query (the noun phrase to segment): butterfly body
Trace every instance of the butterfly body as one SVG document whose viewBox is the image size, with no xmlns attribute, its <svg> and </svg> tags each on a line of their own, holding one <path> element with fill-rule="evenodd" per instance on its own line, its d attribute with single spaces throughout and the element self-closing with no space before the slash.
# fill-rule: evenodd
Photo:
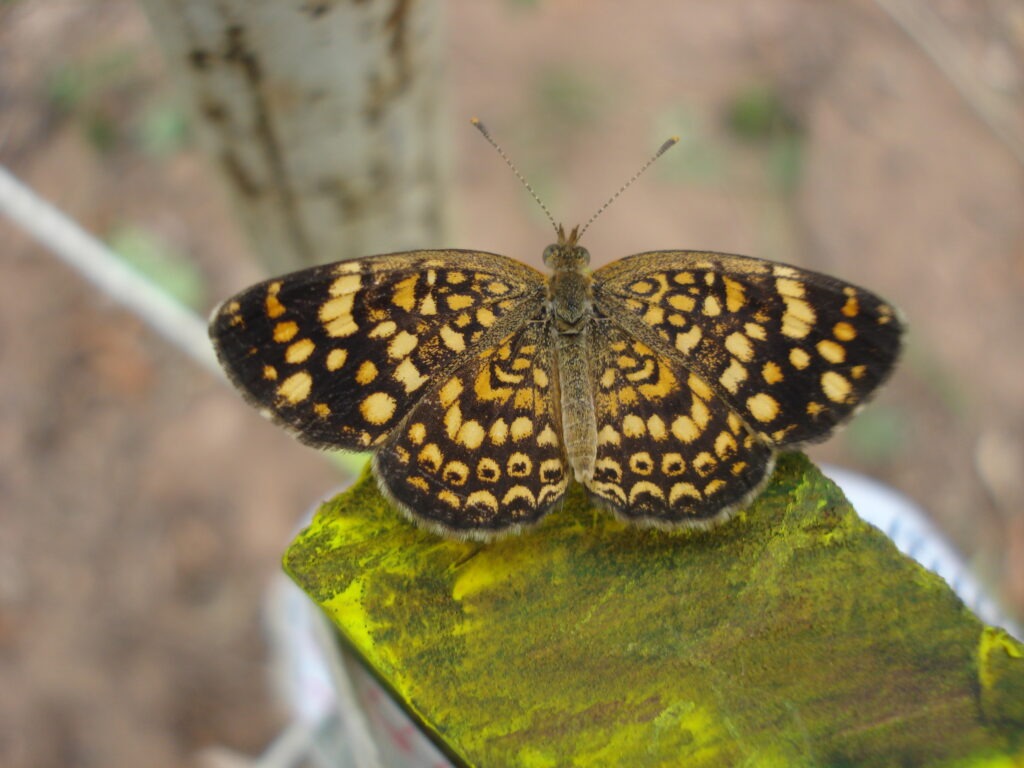
<svg viewBox="0 0 1024 768">
<path fill-rule="evenodd" d="M 868 291 L 817 273 L 748 257 L 685 250 L 639 254 L 590 272 L 588 252 L 559 228 L 559 240 L 544 251 L 550 276 L 503 256 L 475 251 L 415 251 L 316 267 L 262 283 L 225 302 L 211 319 L 211 336 L 225 370 L 250 401 L 306 442 L 320 447 L 374 451 L 374 470 L 387 496 L 411 517 L 443 533 L 482 539 L 534 523 L 562 499 L 571 479 L 583 484 L 595 499 L 631 521 L 664 527 L 711 524 L 749 502 L 767 482 L 778 450 L 825 438 L 886 379 L 899 353 L 903 325 L 894 309 Z"/>
</svg>

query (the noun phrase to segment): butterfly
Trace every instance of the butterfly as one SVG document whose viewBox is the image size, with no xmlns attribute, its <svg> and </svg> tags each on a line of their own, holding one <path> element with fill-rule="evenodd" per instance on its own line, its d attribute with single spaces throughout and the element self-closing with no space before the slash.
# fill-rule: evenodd
<svg viewBox="0 0 1024 768">
<path fill-rule="evenodd" d="M 631 522 L 657 527 L 708 526 L 747 505 L 765 487 L 778 452 L 823 440 L 856 412 L 889 376 L 900 353 L 904 324 L 893 306 L 865 289 L 807 269 L 739 255 L 683 250 L 639 253 L 592 271 L 578 231 L 557 227 L 557 241 L 543 251 L 548 275 L 500 254 L 460 250 L 418 250 L 318 266 L 259 283 L 223 303 L 212 315 L 209 332 L 223 369 L 250 403 L 312 447 L 373 452 L 373 470 L 386 497 L 411 518 L 442 534 L 483 540 L 534 524 L 562 500 L 572 479 L 582 484 L 593 499 Z"/>
</svg>

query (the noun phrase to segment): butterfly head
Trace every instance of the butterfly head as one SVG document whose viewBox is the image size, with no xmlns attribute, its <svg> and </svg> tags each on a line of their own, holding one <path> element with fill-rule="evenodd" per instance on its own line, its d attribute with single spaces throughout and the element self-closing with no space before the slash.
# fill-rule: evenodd
<svg viewBox="0 0 1024 768">
<path fill-rule="evenodd" d="M 555 271 L 570 270 L 579 270 L 588 265 L 590 260 L 589 252 L 577 243 L 579 236 L 578 227 L 574 227 L 567 235 L 563 227 L 560 224 L 557 228 L 558 241 L 544 248 L 543 259 L 545 265 Z"/>
</svg>

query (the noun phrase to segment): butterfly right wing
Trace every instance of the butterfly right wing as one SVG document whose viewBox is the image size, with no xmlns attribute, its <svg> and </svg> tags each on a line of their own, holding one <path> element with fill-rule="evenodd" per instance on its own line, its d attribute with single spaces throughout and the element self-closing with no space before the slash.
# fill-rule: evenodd
<svg viewBox="0 0 1024 768">
<path fill-rule="evenodd" d="M 672 356 L 657 352 L 610 319 L 595 320 L 591 337 L 591 359 L 597 427 L 596 461 L 593 476 L 587 483 L 590 492 L 622 517 L 652 526 L 707 525 L 720 521 L 754 497 L 767 480 L 774 465 L 774 450 L 749 429 L 740 415 L 715 394 L 709 386 Z"/>
<path fill-rule="evenodd" d="M 359 450 L 376 447 L 396 427 L 433 380 L 472 356 L 472 347 L 499 330 L 502 323 L 544 294 L 544 277 L 538 271 L 502 256 L 478 252 L 444 250 L 385 255 L 315 267 L 258 284 L 223 303 L 213 314 L 209 332 L 222 366 L 250 403 L 308 444 L 320 447 Z"/>
<path fill-rule="evenodd" d="M 746 256 L 692 251 L 638 253 L 599 269 L 593 275 L 595 301 L 601 311 L 654 348 L 664 352 L 695 373 L 752 426 L 763 439 L 781 448 L 826 439 L 836 426 L 852 417 L 890 375 L 900 352 L 904 327 L 896 309 L 869 291 L 824 274 Z"/>
</svg>

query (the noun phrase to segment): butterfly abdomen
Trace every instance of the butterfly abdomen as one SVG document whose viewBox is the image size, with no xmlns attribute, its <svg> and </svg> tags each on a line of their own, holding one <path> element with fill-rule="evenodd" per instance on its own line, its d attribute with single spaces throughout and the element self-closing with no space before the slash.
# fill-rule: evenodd
<svg viewBox="0 0 1024 768">
<path fill-rule="evenodd" d="M 578 482 L 587 484 L 593 476 L 597 441 L 597 427 L 592 388 L 591 367 L 588 357 L 590 327 L 584 327 L 579 333 L 565 334 L 554 332 L 561 401 L 561 412 L 564 443 L 568 462 Z"/>
</svg>

